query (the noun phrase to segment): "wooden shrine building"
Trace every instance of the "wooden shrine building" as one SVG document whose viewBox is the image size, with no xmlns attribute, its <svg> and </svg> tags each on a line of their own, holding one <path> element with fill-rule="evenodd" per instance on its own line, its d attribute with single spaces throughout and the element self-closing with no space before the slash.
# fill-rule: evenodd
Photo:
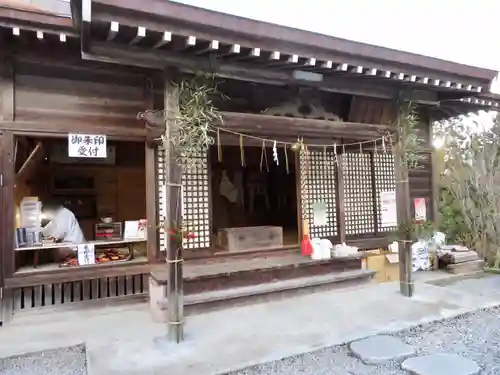
<svg viewBox="0 0 500 375">
<path fill-rule="evenodd" d="M 163 0 L 71 0 L 71 12 L 66 17 L 11 1 L 0 1 L 0 183 L 0 279 L 3 321 L 22 310 L 78 303 L 91 303 L 105 299 L 142 298 L 147 295 L 150 266 L 164 262 L 165 235 L 162 224 L 166 210 L 163 148 L 152 142 L 146 111 L 162 110 L 171 97 L 170 84 L 202 72 L 216 73 L 219 91 L 228 99 L 213 99 L 224 120 L 213 147 L 182 175 L 184 217 L 197 237 L 186 243 L 185 266 L 186 293 L 198 294 L 222 287 L 220 274 L 225 274 L 237 286 L 283 278 L 360 269 L 360 259 L 312 263 L 300 258 L 301 220 L 307 221 L 311 236 L 368 249 L 388 246 L 390 227 L 382 223 L 380 192 L 395 191 L 394 161 L 386 135 L 396 116 L 396 101 L 403 99 L 416 104 L 427 158 L 422 167 L 410 173 L 411 198 L 425 198 L 428 220 L 436 217 L 436 177 L 432 169 L 431 121 L 482 109 L 497 109 L 500 103 L 488 90 L 497 72 L 233 16 Z M 72 207 L 86 238 L 97 238 L 101 217 L 119 222 L 148 219 L 145 247 L 133 248 L 126 260 L 82 267 L 60 266 L 44 251 L 25 251 L 16 245 L 16 210 L 26 196 L 59 197 Z M 74 164 L 66 154 L 68 134 L 106 135 L 109 147 L 106 161 Z M 306 167 L 290 146 L 299 139 L 310 146 Z M 260 269 L 247 269 L 243 259 L 256 259 Z M 272 254 L 281 254 L 286 260 L 272 261 Z"/>
</svg>

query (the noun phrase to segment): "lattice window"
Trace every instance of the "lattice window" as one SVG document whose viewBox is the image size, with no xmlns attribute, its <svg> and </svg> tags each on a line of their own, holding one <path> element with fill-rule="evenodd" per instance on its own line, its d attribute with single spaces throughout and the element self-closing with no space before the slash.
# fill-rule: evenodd
<svg viewBox="0 0 500 375">
<path fill-rule="evenodd" d="M 336 175 L 335 156 L 333 152 L 313 151 L 308 150 L 306 158 L 303 153 L 300 158 L 301 164 L 301 181 L 302 209 L 303 217 L 308 220 L 310 236 L 318 238 L 332 237 L 337 235 L 336 191 Z M 314 203 L 322 202 L 326 207 L 327 225 L 316 226 L 314 220 Z"/>
<path fill-rule="evenodd" d="M 386 191 L 396 191 L 394 164 L 394 156 L 390 153 L 376 153 L 374 156 L 374 164 L 375 184 L 376 194 L 377 216 L 378 232 L 389 232 L 397 228 L 393 226 L 385 227 L 382 226 L 381 215 L 381 210 L 380 193 Z"/>
<path fill-rule="evenodd" d="M 184 247 L 188 249 L 201 248 L 207 248 L 211 246 L 210 204 L 208 164 L 208 152 L 205 155 L 199 156 L 199 161 L 192 166 L 185 169 L 182 175 L 183 195 L 183 219 L 187 224 L 191 231 L 195 233 L 196 237 L 184 243 Z"/>
<path fill-rule="evenodd" d="M 159 231 L 159 246 L 161 251 L 165 251 L 166 249 L 165 233 L 164 228 L 164 221 L 166 213 L 166 197 L 165 174 L 165 153 L 162 147 L 157 147 L 157 163 L 156 167 L 157 175 L 157 182 L 158 186 L 157 191 L 158 195 L 157 199 L 158 203 L 158 209 Z"/>
<path fill-rule="evenodd" d="M 345 225 L 346 235 L 355 235 L 375 232 L 374 208 L 372 183 L 371 162 L 370 154 L 364 153 L 346 153 L 343 158 L 344 162 L 343 168 L 344 174 L 344 189 Z"/>
<path fill-rule="evenodd" d="M 190 249 L 211 247 L 210 207 L 208 165 L 208 156 L 199 156 L 200 161 L 190 168 L 184 169 L 181 178 L 183 189 L 182 203 L 183 215 L 183 219 L 189 229 L 195 233 L 195 238 L 184 242 L 184 248 Z M 165 235 L 163 226 L 166 210 L 166 195 L 164 157 L 164 152 L 162 148 L 158 148 L 158 162 L 157 171 L 158 175 L 159 209 L 160 233 L 160 249 L 165 251 L 166 247 Z"/>
</svg>

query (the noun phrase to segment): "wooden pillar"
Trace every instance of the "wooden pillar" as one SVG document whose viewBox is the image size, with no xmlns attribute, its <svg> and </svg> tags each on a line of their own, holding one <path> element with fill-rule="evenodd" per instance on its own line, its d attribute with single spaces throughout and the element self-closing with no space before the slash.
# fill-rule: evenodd
<svg viewBox="0 0 500 375">
<path fill-rule="evenodd" d="M 159 246 L 157 225 L 158 226 L 157 216 L 158 206 L 158 200 L 157 185 L 156 181 L 157 177 L 156 168 L 156 152 L 154 146 L 146 143 L 145 148 L 145 163 L 146 203 L 147 231 L 147 253 L 148 263 L 151 264 L 156 262 L 158 258 Z"/>
<path fill-rule="evenodd" d="M 344 161 L 345 155 L 341 154 L 337 154 L 337 205 L 338 225 L 339 243 L 346 243 L 345 216 L 345 201 L 344 178 Z"/>
<path fill-rule="evenodd" d="M 403 151 L 397 144 L 394 150 L 395 162 L 396 196 L 397 208 L 397 220 L 399 228 L 406 228 L 412 223 L 411 208 L 410 204 L 409 175 L 408 168 L 403 159 Z M 404 235 L 398 241 L 400 268 L 399 276 L 400 282 L 400 290 L 401 294 L 407 297 L 412 297 L 414 287 L 412 277 L 412 271 L 411 234 L 404 230 Z"/>
<path fill-rule="evenodd" d="M 148 135 L 145 145 L 145 170 L 146 202 L 147 233 L 147 256 L 149 264 L 155 263 L 159 257 L 158 216 L 158 194 L 156 149 L 157 145 L 153 140 L 151 136 Z M 152 82 L 146 79 L 145 86 L 145 97 L 147 105 L 147 110 L 154 110 L 154 92 Z"/>
<path fill-rule="evenodd" d="M 12 290 L 4 289 L 4 280 L 14 274 L 15 270 L 14 233 L 14 217 L 15 213 L 14 206 L 14 185 L 15 181 L 14 158 L 14 137 L 12 132 L 4 132 L 0 131 L 0 171 L 1 175 L 0 198 L 0 233 L 3 233 L 0 237 L 0 299 L 1 303 L 0 320 L 3 323 L 10 321 L 13 311 L 13 299 Z"/>
<path fill-rule="evenodd" d="M 165 130 L 165 135 L 167 140 L 164 145 L 165 155 L 166 202 L 165 228 L 167 248 L 167 254 L 166 258 L 167 266 L 167 295 L 168 321 L 168 340 L 174 342 L 181 342 L 184 338 L 183 285 L 183 263 L 182 246 L 175 246 L 174 242 L 169 240 L 168 235 L 168 230 L 173 222 L 177 225 L 181 224 L 181 203 L 182 199 L 181 178 L 181 169 L 176 160 L 176 150 L 171 143 L 171 138 L 175 139 L 178 132 L 178 128 L 176 120 L 179 110 L 179 100 L 177 87 L 171 84 L 170 77 L 166 77 L 165 83 L 164 96 L 165 121 L 166 125 Z"/>
</svg>

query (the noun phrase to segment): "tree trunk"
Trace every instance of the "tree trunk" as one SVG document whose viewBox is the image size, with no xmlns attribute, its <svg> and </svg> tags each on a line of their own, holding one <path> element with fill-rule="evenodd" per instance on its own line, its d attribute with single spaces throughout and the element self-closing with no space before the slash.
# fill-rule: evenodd
<svg viewBox="0 0 500 375">
<path fill-rule="evenodd" d="M 164 142 L 165 154 L 165 170 L 166 196 L 165 231 L 167 238 L 166 242 L 167 246 L 166 257 L 167 273 L 168 277 L 167 284 L 168 331 L 168 340 L 178 343 L 184 339 L 183 285 L 183 269 L 182 246 L 177 244 L 169 238 L 168 231 L 173 223 L 177 226 L 182 225 L 181 201 L 182 197 L 181 173 L 181 169 L 177 162 L 176 148 L 172 145 L 172 139 L 178 139 L 178 127 L 175 120 L 179 110 L 179 106 L 178 89 L 169 82 L 166 76 L 164 97 L 165 103 L 165 135 L 166 141 Z"/>
</svg>

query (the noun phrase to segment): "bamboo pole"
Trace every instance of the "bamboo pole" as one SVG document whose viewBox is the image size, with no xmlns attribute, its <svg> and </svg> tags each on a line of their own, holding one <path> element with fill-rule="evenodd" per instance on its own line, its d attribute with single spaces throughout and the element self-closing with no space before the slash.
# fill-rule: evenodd
<svg viewBox="0 0 500 375">
<path fill-rule="evenodd" d="M 168 235 L 171 224 L 182 225 L 181 216 L 181 196 L 182 192 L 181 177 L 181 169 L 177 161 L 176 154 L 176 149 L 172 143 L 172 139 L 178 139 L 178 127 L 175 120 L 179 110 L 179 104 L 178 89 L 169 82 L 167 77 L 165 84 L 164 100 L 165 108 L 165 137 L 164 141 L 165 163 L 166 200 L 165 229 L 165 233 Z M 177 244 L 168 237 L 166 240 L 167 291 L 168 325 L 168 341 L 179 343 L 184 340 L 183 283 L 183 269 L 182 244 Z"/>
<path fill-rule="evenodd" d="M 408 227 L 412 222 L 411 208 L 410 204 L 409 175 L 408 167 L 404 161 L 404 151 L 401 146 L 400 142 L 396 142 L 394 150 L 395 162 L 396 197 L 397 205 L 397 221 L 399 227 Z M 399 271 L 400 287 L 401 294 L 407 297 L 413 297 L 414 287 L 412 275 L 412 253 L 411 246 L 412 242 L 411 233 L 408 231 L 404 231 L 404 236 L 398 240 L 398 249 L 400 265 Z"/>
</svg>

